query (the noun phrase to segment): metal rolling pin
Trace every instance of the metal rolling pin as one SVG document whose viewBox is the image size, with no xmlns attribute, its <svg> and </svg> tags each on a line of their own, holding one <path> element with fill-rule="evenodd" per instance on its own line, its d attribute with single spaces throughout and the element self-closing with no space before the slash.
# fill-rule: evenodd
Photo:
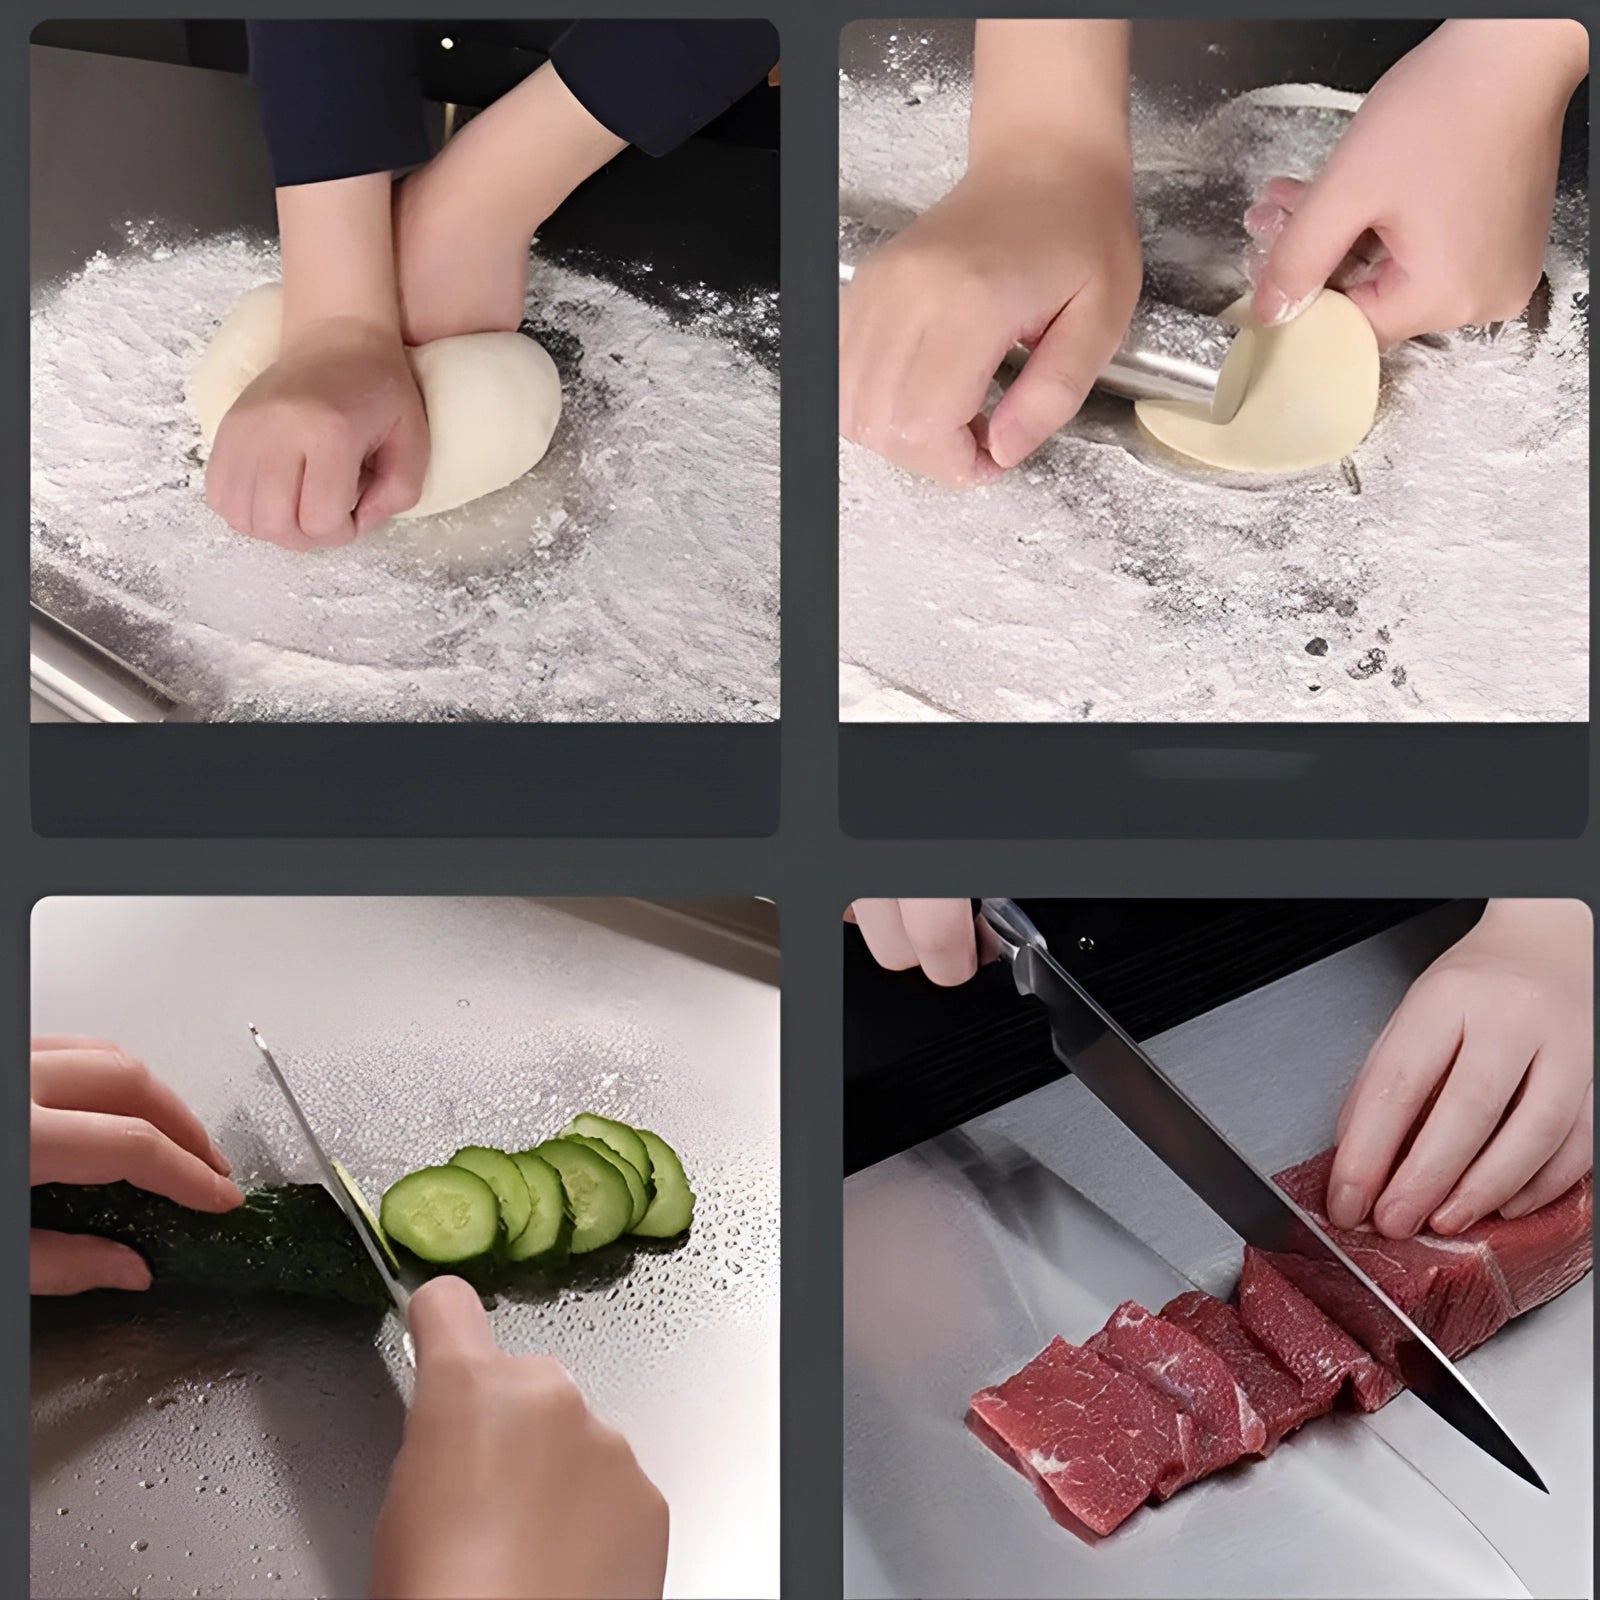
<svg viewBox="0 0 1600 1600">
<path fill-rule="evenodd" d="M 30 608 L 30 681 L 33 692 L 72 721 L 83 723 L 155 723 L 178 719 L 180 708 L 174 697 L 114 655 L 33 604 Z"/>
<path fill-rule="evenodd" d="M 1237 413 L 1247 374 L 1237 368 L 1224 379 L 1224 368 L 1239 330 L 1217 319 L 1141 297 L 1122 344 L 1095 383 L 1098 388 L 1128 399 L 1155 399 L 1185 403 L 1204 410 L 1212 422 L 1226 423 Z M 840 223 L 840 282 L 847 283 L 853 278 L 856 263 L 893 233 L 855 220 Z M 1030 352 L 1019 344 L 1010 351 L 1001 366 L 1017 370 L 1027 361 Z"/>
</svg>

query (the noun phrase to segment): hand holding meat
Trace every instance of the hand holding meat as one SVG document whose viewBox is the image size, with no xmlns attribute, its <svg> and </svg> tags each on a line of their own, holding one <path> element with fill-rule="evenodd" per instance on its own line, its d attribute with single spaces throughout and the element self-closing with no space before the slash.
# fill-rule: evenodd
<svg viewBox="0 0 1600 1600">
<path fill-rule="evenodd" d="M 1399 1239 L 1423 1230 L 1455 1235 L 1496 1210 L 1508 1219 L 1524 1215 L 1561 1195 L 1592 1169 L 1593 1072 L 1592 917 L 1587 907 L 1576 901 L 1492 900 L 1477 926 L 1418 978 L 1371 1051 L 1345 1102 L 1338 1124 L 1338 1149 L 1329 1184 L 1328 1213 L 1335 1225 L 1349 1229 L 1369 1217 L 1380 1233 Z"/>
<path fill-rule="evenodd" d="M 411 1300 L 410 1321 L 417 1367 L 416 1392 L 376 1532 L 371 1593 L 382 1600 L 588 1600 L 661 1596 L 668 1545 L 668 1509 L 661 1495 L 639 1467 L 625 1439 L 596 1418 L 564 1369 L 550 1358 L 507 1355 L 497 1347 L 477 1294 L 460 1278 L 439 1277 L 424 1285 Z"/>
<path fill-rule="evenodd" d="M 1587 34 L 1571 20 L 1470 20 L 1448 21 L 1384 75 L 1365 101 L 1323 171 L 1311 182 L 1274 178 L 1245 219 L 1266 254 L 1255 270 L 1254 312 L 1269 325 L 1291 320 L 1329 283 L 1359 304 L 1385 346 L 1421 334 L 1514 317 L 1524 309 L 1539 280 L 1549 232 L 1565 107 L 1587 71 Z"/>
<path fill-rule="evenodd" d="M 30 1064 L 30 1183 L 104 1184 L 124 1181 L 202 1212 L 225 1212 L 244 1202 L 242 1192 L 228 1179 L 229 1166 L 191 1110 L 143 1064 L 106 1040 L 51 1035 L 32 1040 Z M 152 1277 L 143 1259 L 131 1248 L 102 1238 L 34 1229 L 30 1235 L 30 1292 L 63 1296 L 97 1288 L 147 1289 Z"/>
</svg>

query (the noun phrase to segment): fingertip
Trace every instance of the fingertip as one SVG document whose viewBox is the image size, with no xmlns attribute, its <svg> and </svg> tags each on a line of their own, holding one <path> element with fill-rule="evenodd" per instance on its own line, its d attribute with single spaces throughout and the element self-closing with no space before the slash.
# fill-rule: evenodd
<svg viewBox="0 0 1600 1600">
<path fill-rule="evenodd" d="M 115 1263 L 108 1263 L 112 1269 L 109 1275 L 112 1280 L 105 1286 L 129 1292 L 145 1292 L 153 1285 L 153 1275 L 147 1263 L 131 1248 L 123 1247 L 125 1255 Z"/>
<path fill-rule="evenodd" d="M 419 1368 L 445 1350 L 469 1356 L 495 1349 L 487 1314 L 477 1293 L 462 1277 L 447 1274 L 430 1279 L 411 1295 L 406 1316 Z"/>
<path fill-rule="evenodd" d="M 1413 1237 L 1419 1230 L 1420 1220 L 1413 1215 L 1410 1208 L 1401 1201 L 1386 1201 L 1381 1199 L 1373 1210 L 1373 1224 L 1377 1231 L 1387 1238 L 1401 1240 Z"/>
<path fill-rule="evenodd" d="M 1295 295 L 1276 282 L 1269 272 L 1263 275 L 1257 285 L 1252 301 L 1252 313 L 1261 326 L 1270 328 L 1283 326 L 1301 316 L 1322 293 L 1320 285 L 1306 293 Z"/>
<path fill-rule="evenodd" d="M 1330 1188 L 1327 1201 L 1328 1219 L 1334 1226 L 1347 1230 L 1357 1228 L 1366 1214 L 1366 1196 L 1360 1185 L 1348 1181 L 1334 1183 Z"/>
</svg>

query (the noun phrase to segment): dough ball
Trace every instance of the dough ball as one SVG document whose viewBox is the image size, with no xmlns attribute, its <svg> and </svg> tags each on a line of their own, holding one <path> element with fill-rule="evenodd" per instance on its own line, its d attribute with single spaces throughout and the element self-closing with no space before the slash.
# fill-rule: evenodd
<svg viewBox="0 0 1600 1600">
<path fill-rule="evenodd" d="M 1241 328 L 1224 369 L 1224 382 L 1237 362 L 1249 365 L 1244 398 L 1231 422 L 1215 424 L 1197 409 L 1174 401 L 1139 401 L 1134 408 L 1139 422 L 1156 440 L 1186 456 L 1215 467 L 1242 472 L 1283 472 L 1303 470 L 1339 461 L 1364 440 L 1376 417 L 1379 377 L 1378 347 L 1372 328 L 1361 310 L 1343 294 L 1326 289 L 1299 318 L 1279 327 L 1263 328 L 1251 315 L 1247 296 L 1221 315 Z"/>
<path fill-rule="evenodd" d="M 506 486 L 532 468 L 546 453 L 562 408 L 558 372 L 549 355 L 537 342 L 520 333 L 490 332 L 448 337 L 407 351 L 427 413 L 431 440 L 429 464 L 418 503 L 399 517 L 410 521 L 449 510 Z M 282 289 L 270 283 L 247 292 L 221 324 L 193 374 L 188 397 L 209 451 L 223 418 L 246 387 L 277 358 L 281 335 Z"/>
</svg>

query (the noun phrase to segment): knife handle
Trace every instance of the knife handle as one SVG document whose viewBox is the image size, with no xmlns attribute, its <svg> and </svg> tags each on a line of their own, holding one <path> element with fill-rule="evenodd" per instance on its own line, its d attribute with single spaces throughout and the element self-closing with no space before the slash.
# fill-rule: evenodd
<svg viewBox="0 0 1600 1600">
<path fill-rule="evenodd" d="M 1012 964 L 1022 948 L 1048 949 L 1044 936 L 1014 900 L 1005 898 L 985 898 L 980 901 L 980 911 L 1001 942 L 1002 954 Z"/>
</svg>

